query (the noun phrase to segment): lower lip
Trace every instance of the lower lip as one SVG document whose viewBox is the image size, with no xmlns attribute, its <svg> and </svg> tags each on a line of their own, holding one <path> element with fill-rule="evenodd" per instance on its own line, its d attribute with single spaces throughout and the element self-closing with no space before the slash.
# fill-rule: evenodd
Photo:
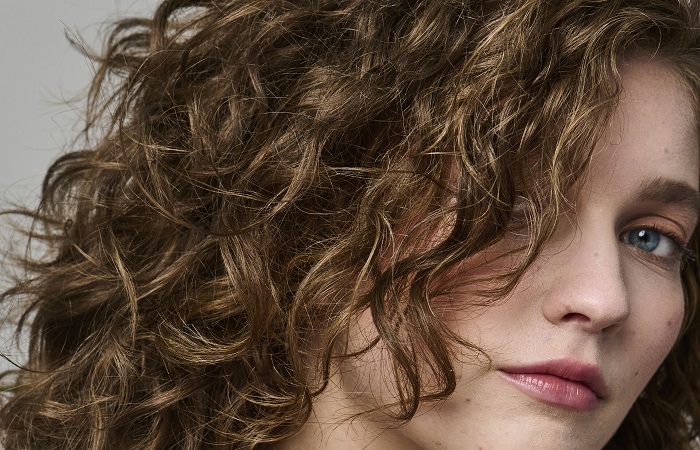
<svg viewBox="0 0 700 450">
<path fill-rule="evenodd" d="M 500 373 L 507 381 L 526 394 L 546 404 L 562 407 L 577 411 L 588 411 L 592 410 L 599 404 L 599 400 L 597 396 L 592 390 L 582 383 L 561 378 L 553 375 L 534 373 L 509 373 L 500 371 Z"/>
</svg>

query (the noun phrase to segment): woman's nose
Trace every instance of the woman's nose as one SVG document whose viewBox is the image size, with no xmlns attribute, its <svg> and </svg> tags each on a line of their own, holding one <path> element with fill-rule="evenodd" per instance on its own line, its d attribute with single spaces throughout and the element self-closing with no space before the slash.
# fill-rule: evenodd
<svg viewBox="0 0 700 450">
<path fill-rule="evenodd" d="M 604 331 L 608 334 L 617 330 L 630 314 L 630 305 L 621 252 L 621 244 L 614 232 L 605 233 L 597 226 L 588 228 L 580 227 L 573 237 L 556 254 L 551 257 L 543 269 L 547 271 L 546 284 L 542 306 L 544 316 L 551 322 L 557 325 L 575 326 L 588 332 L 599 332 Z"/>
</svg>

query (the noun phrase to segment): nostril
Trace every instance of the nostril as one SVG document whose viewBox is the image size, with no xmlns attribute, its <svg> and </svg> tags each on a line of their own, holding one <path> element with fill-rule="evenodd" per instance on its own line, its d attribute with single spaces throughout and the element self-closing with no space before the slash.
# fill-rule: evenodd
<svg viewBox="0 0 700 450">
<path fill-rule="evenodd" d="M 590 318 L 585 315 L 584 314 L 571 312 L 566 314 L 561 318 L 565 322 L 589 322 Z"/>
</svg>

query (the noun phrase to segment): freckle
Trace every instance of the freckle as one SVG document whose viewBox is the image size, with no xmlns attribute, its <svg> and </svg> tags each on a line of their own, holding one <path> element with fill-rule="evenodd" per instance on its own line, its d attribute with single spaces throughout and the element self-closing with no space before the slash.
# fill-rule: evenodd
<svg viewBox="0 0 700 450">
<path fill-rule="evenodd" d="M 467 403 L 471 401 L 471 399 L 470 398 L 466 398 L 465 401 Z"/>
<path fill-rule="evenodd" d="M 664 148 L 664 153 L 667 154 L 669 153 L 669 149 L 668 148 Z"/>
<path fill-rule="evenodd" d="M 667 321 L 667 325 L 670 329 L 673 325 L 673 322 L 670 320 Z"/>
<path fill-rule="evenodd" d="M 635 371 L 634 375 L 635 377 L 639 375 L 639 371 Z"/>
</svg>

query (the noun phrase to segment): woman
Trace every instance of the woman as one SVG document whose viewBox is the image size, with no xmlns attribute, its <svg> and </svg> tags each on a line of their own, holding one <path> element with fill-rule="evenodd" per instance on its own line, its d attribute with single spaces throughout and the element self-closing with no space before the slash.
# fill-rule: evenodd
<svg viewBox="0 0 700 450">
<path fill-rule="evenodd" d="M 9 383 L 1 416 L 6 448 L 184 448 L 451 448 L 691 448 L 700 422 L 700 320 L 695 313 L 698 299 L 697 226 L 699 197 L 700 13 L 696 2 L 676 1 L 335 1 L 226 0 L 205 2 L 164 0 L 152 19 L 131 19 L 116 24 L 90 91 L 85 149 L 63 155 L 48 172 L 35 222 L 31 238 L 44 241 L 52 253 L 46 261 L 27 261 L 28 277 L 5 294 L 5 300 L 24 299 L 31 340 L 29 363 Z"/>
</svg>

